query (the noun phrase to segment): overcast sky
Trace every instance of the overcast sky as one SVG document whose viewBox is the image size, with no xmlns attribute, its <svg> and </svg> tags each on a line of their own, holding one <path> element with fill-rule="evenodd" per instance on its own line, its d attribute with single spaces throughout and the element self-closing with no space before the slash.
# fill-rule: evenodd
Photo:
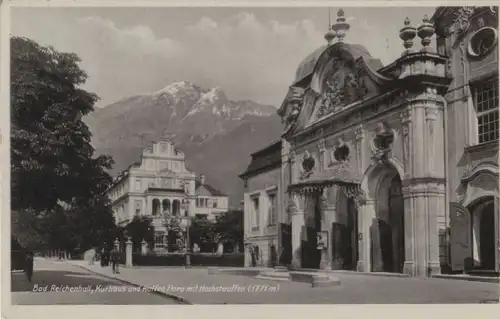
<svg viewBox="0 0 500 319">
<path fill-rule="evenodd" d="M 258 102 L 279 106 L 294 76 L 298 64 L 311 52 L 326 42 L 323 37 L 328 25 L 328 8 L 97 8 L 13 8 L 11 18 L 13 35 L 28 37 L 44 45 L 53 45 L 57 50 L 77 53 L 82 60 L 81 66 L 89 75 L 85 88 L 98 94 L 101 99 L 96 106 L 103 106 L 132 95 L 156 91 L 175 81 L 187 80 L 206 88 L 219 86 L 234 100 L 251 99 Z M 385 65 L 401 55 L 403 47 L 398 34 L 407 15 L 415 26 L 419 24 L 426 13 L 430 18 L 435 9 L 431 7 L 400 7 L 396 8 L 343 8 L 352 25 L 344 41 L 364 45 L 374 57 L 380 58 Z M 333 21 L 339 8 L 331 8 Z M 419 39 L 415 38 L 416 46 L 420 47 Z"/>
</svg>

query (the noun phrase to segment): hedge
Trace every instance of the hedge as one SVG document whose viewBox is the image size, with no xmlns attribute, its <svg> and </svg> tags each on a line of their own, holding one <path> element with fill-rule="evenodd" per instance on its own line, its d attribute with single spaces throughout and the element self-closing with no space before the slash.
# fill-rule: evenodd
<svg viewBox="0 0 500 319">
<path fill-rule="evenodd" d="M 244 253 L 233 253 L 220 255 L 200 253 L 191 253 L 191 266 L 210 266 L 233 267 L 244 267 Z M 185 254 L 181 253 L 173 253 L 162 255 L 148 254 L 144 255 L 136 253 L 137 254 L 133 254 L 133 264 L 137 266 L 185 266 Z"/>
</svg>

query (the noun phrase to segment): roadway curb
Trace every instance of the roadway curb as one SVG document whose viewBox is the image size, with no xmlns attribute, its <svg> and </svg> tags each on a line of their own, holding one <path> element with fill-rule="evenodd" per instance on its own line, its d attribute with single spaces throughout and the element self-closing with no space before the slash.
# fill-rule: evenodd
<svg viewBox="0 0 500 319">
<path fill-rule="evenodd" d="M 437 274 L 439 275 L 434 275 L 431 277 L 440 279 L 457 280 L 468 281 L 475 282 L 496 283 L 500 283 L 500 278 L 496 277 L 490 277 L 470 276 L 449 275 L 441 274 Z"/>
<path fill-rule="evenodd" d="M 120 278 L 109 275 L 103 274 L 99 272 L 90 269 L 84 266 L 72 263 L 71 264 L 73 265 L 97 275 L 110 279 L 119 281 L 126 284 L 141 288 L 148 288 L 148 286 L 143 285 L 139 284 Z M 150 290 L 146 292 L 154 294 L 167 298 L 172 299 L 182 304 L 190 305 L 194 304 L 182 297 L 175 295 L 156 290 Z"/>
</svg>

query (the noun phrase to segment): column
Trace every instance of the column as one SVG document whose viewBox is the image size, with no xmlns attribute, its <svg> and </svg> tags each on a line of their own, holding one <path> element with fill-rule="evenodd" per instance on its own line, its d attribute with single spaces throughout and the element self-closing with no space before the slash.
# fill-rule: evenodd
<svg viewBox="0 0 500 319">
<path fill-rule="evenodd" d="M 364 206 L 363 217 L 363 237 L 366 238 L 364 245 L 364 259 L 367 264 L 365 267 L 365 271 L 378 272 L 383 272 L 383 263 L 380 239 L 379 222 L 376 213 L 376 200 L 367 200 Z"/>
<path fill-rule="evenodd" d="M 292 194 L 292 200 L 290 210 L 292 222 L 292 268 L 297 269 L 301 267 L 301 244 L 302 234 L 304 230 L 305 224 L 305 216 L 302 197 L 301 199 L 298 194 Z"/>
<path fill-rule="evenodd" d="M 321 256 L 320 269 L 332 269 L 332 242 L 331 238 L 332 234 L 331 227 L 332 223 L 331 219 L 334 218 L 335 210 L 335 206 L 329 204 L 327 194 L 327 189 L 324 189 L 321 198 L 322 203 L 321 229 L 322 231 L 326 231 L 328 235 L 327 236 L 326 248 L 322 250 Z"/>
<path fill-rule="evenodd" d="M 357 272 L 371 272 L 371 255 L 370 253 L 371 249 L 370 240 L 371 242 L 370 226 L 375 213 L 374 206 L 374 201 L 367 201 L 361 205 L 356 205 L 358 212 L 358 241 L 359 259 L 357 265 Z"/>
<path fill-rule="evenodd" d="M 444 146 L 443 111 L 442 104 L 438 104 L 434 89 L 428 89 L 423 92 L 408 99 L 408 103 L 403 118 L 405 177 L 403 181 L 403 188 L 405 212 L 405 258 L 404 273 L 414 276 L 429 276 L 440 273 L 439 250 L 439 234 L 438 213 L 446 211 L 446 194 L 445 190 L 446 182 L 444 168 Z"/>
<path fill-rule="evenodd" d="M 359 200 L 355 200 L 356 208 L 358 216 L 358 251 L 359 259 L 356 267 L 358 272 L 370 272 L 370 265 L 371 261 L 370 252 L 370 239 L 369 226 L 370 224 L 366 217 L 365 207 L 366 203 L 365 199 Z M 370 157 L 365 155 L 365 146 L 364 148 L 365 135 L 363 125 L 358 125 L 355 131 L 356 149 L 356 160 L 358 173 L 362 175 L 364 173 L 366 166 L 365 160 Z"/>
</svg>

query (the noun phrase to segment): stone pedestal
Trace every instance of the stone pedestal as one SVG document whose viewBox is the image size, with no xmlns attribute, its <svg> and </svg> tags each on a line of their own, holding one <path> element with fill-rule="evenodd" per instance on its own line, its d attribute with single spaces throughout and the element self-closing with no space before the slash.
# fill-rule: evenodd
<svg viewBox="0 0 500 319">
<path fill-rule="evenodd" d="M 126 254 L 125 258 L 126 258 L 125 262 L 125 266 L 128 267 L 132 267 L 133 263 L 132 262 L 132 242 L 129 238 L 126 243 Z"/>
</svg>

